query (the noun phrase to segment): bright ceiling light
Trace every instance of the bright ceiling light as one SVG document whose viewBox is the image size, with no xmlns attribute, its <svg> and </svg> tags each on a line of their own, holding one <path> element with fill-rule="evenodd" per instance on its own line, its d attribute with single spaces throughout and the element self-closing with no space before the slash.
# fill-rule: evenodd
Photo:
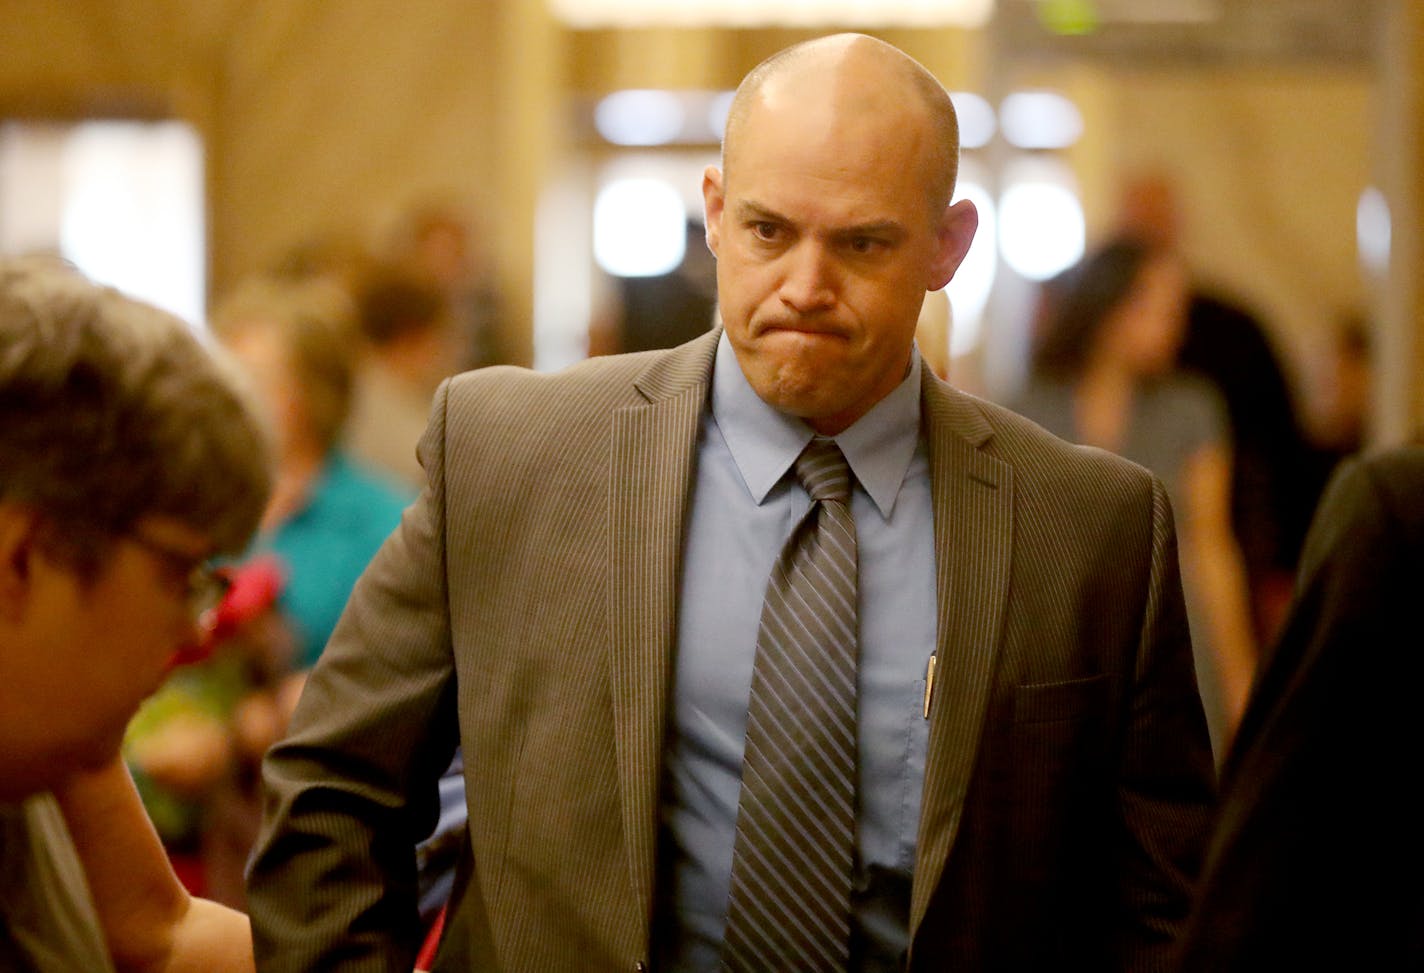
<svg viewBox="0 0 1424 973">
<path fill-rule="evenodd" d="M 1073 184 L 1071 170 L 1059 160 L 1039 159 L 1021 159 L 1007 167 L 1003 174 L 1004 189 L 999 200 L 998 212 L 999 248 L 1005 262 L 1021 276 L 1030 280 L 1046 280 L 1077 262 L 1084 253 L 1086 234 L 1084 213 Z"/>
<path fill-rule="evenodd" d="M 997 126 L 995 113 L 989 102 L 979 95 L 969 92 L 956 91 L 951 93 L 951 99 L 957 114 L 961 147 L 965 149 L 974 149 L 981 148 L 988 144 L 993 137 Z"/>
<path fill-rule="evenodd" d="M 1048 91 L 1022 91 L 1008 95 L 1001 104 L 1000 119 L 1004 137 L 1014 146 L 1026 149 L 1062 149 L 1073 145 L 1082 134 L 1084 126 L 1082 116 L 1072 101 L 1059 93 Z"/>
<path fill-rule="evenodd" d="M 1390 258 L 1391 242 L 1391 217 L 1388 203 L 1382 192 L 1374 187 L 1367 187 L 1358 200 L 1356 222 L 1358 250 L 1365 267 L 1373 273 L 1381 275 L 1387 272 Z"/>
<path fill-rule="evenodd" d="M 992 14 L 995 0 L 547 0 L 554 16 L 571 26 L 580 28 L 652 26 L 824 26 L 917 27 L 950 26 L 973 28 L 985 26 Z"/>
<path fill-rule="evenodd" d="M 656 276 L 675 270 L 683 260 L 686 241 L 686 208 L 677 190 L 662 180 L 651 178 L 626 178 L 609 183 L 599 193 L 595 202 L 593 221 L 594 257 L 599 266 L 612 275 L 624 277 Z"/>
<path fill-rule="evenodd" d="M 603 98 L 595 108 L 594 119 L 597 130 L 609 142 L 620 145 L 641 146 L 659 145 L 675 141 L 682 132 L 684 117 L 682 104 L 673 93 L 659 90 L 634 89 L 615 92 Z"/>
</svg>

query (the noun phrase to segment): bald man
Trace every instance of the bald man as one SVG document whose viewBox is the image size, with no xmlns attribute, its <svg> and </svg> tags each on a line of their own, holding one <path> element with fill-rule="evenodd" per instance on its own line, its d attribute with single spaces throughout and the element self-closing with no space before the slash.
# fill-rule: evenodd
<svg viewBox="0 0 1424 973">
<path fill-rule="evenodd" d="M 268 813 L 250 877 L 258 963 L 264 970 L 407 969 L 417 944 L 413 845 L 434 823 L 436 781 L 457 743 L 464 747 L 469 834 L 435 968 L 457 970 L 1155 969 L 1185 915 L 1211 793 L 1211 757 L 1193 678 L 1170 510 L 1161 483 L 1126 461 L 1064 444 L 1016 416 L 952 390 L 924 368 L 912 340 L 924 295 L 951 280 L 977 229 L 972 204 L 951 202 L 958 152 L 955 114 L 940 84 L 901 51 L 865 36 L 837 35 L 790 48 L 752 71 L 733 100 L 720 166 L 703 175 L 707 241 L 716 258 L 723 328 L 673 350 L 599 359 L 552 376 L 490 368 L 443 385 L 420 449 L 429 485 L 364 576 L 298 707 L 291 736 L 267 760 Z"/>
</svg>

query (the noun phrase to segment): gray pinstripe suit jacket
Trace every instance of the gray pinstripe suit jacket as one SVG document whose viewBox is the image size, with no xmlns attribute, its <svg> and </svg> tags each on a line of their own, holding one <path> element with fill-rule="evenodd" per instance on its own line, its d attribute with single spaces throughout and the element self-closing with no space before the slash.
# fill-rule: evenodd
<svg viewBox="0 0 1424 973">
<path fill-rule="evenodd" d="M 363 576 L 298 708 L 290 735 L 266 760 L 267 816 L 253 863 L 249 897 L 262 970 L 408 970 L 415 944 L 412 843 L 433 822 L 433 785 L 458 739 L 464 746 L 470 834 L 439 969 L 633 971 L 650 956 L 661 757 L 674 648 L 682 525 L 717 335 L 672 350 L 590 361 L 556 376 L 489 368 L 443 385 L 421 447 L 430 485 Z M 1135 465 L 1058 441 L 1017 416 L 954 391 L 925 372 L 923 411 L 934 489 L 940 655 L 911 908 L 913 969 L 1154 969 L 1186 911 L 1210 800 L 1212 764 L 1193 677 L 1169 505 L 1160 484 Z"/>
</svg>

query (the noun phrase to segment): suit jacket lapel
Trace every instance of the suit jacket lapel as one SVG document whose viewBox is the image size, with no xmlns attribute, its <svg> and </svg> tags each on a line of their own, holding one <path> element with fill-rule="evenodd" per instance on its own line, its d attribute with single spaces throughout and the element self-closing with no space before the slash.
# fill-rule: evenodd
<svg viewBox="0 0 1424 973">
<path fill-rule="evenodd" d="M 983 723 L 1006 604 L 1013 538 L 1013 480 L 1011 467 L 981 449 L 993 431 L 972 400 L 942 384 L 925 370 L 922 403 L 931 468 L 938 600 L 937 665 L 910 916 L 911 934 L 920 922 L 942 874 L 961 821 Z"/>
<path fill-rule="evenodd" d="M 612 421 L 612 460 L 610 470 L 610 563 L 611 689 L 624 831 L 627 841 L 631 879 L 645 942 L 651 909 L 658 810 L 658 792 L 671 666 L 675 647 L 681 543 L 685 513 L 693 475 L 700 415 L 705 403 L 719 330 L 657 358 L 635 384 L 647 402 L 616 411 Z"/>
</svg>

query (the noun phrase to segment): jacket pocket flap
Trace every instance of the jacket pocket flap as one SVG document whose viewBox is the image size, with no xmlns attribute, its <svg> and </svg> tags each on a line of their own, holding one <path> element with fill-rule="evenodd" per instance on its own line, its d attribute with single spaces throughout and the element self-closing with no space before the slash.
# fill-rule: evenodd
<svg viewBox="0 0 1424 973">
<path fill-rule="evenodd" d="M 1102 711 L 1111 678 L 1106 673 L 1064 682 L 1021 685 L 1015 690 L 1013 716 L 1014 723 L 1039 723 L 1074 719 L 1094 711 Z"/>
</svg>

